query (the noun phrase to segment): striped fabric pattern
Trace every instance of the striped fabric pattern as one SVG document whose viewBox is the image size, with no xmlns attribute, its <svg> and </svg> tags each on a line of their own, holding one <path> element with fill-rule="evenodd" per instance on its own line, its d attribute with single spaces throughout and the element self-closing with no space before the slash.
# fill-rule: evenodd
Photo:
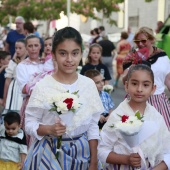
<svg viewBox="0 0 170 170">
<path fill-rule="evenodd" d="M 169 130 L 170 130 L 170 103 L 168 99 L 168 98 L 165 93 L 163 93 L 159 95 L 153 95 L 149 98 L 148 102 L 158 110 L 158 112 L 160 112 L 164 118 L 166 124 Z"/>
<path fill-rule="evenodd" d="M 90 153 L 88 141 L 86 135 L 84 135 L 80 137 L 81 138 L 70 140 L 70 139 L 62 141 L 62 147 L 59 152 L 59 159 L 57 160 L 55 156 L 56 152 L 57 140 L 57 138 L 53 138 L 48 136 L 46 136 L 40 141 L 36 141 L 31 147 L 27 156 L 26 161 L 25 161 L 23 170 L 88 170 L 90 157 Z M 101 165 L 100 163 L 98 169 L 102 170 Z"/>
<path fill-rule="evenodd" d="M 6 103 L 5 109 L 7 110 L 11 110 L 18 111 L 18 113 L 21 108 L 23 100 L 23 98 L 21 94 L 21 92 L 17 83 L 15 79 L 13 79 L 10 84 L 8 90 L 7 98 Z"/>
</svg>

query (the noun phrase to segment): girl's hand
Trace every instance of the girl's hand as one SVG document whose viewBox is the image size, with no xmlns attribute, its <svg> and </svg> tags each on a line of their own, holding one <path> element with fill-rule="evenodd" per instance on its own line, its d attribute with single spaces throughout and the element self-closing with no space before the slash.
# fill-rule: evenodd
<svg viewBox="0 0 170 170">
<path fill-rule="evenodd" d="M 106 118 L 105 116 L 105 121 L 107 121 L 109 117 L 109 114 Z"/>
<path fill-rule="evenodd" d="M 18 162 L 18 169 L 21 170 L 22 170 L 24 164 L 20 162 L 19 164 Z"/>
<path fill-rule="evenodd" d="M 130 153 L 129 160 L 129 165 L 133 166 L 131 167 L 137 167 L 135 168 L 141 167 L 141 158 L 139 154 L 137 153 L 132 153 L 131 155 Z"/>
<path fill-rule="evenodd" d="M 100 123 L 104 123 L 106 121 L 104 116 L 102 115 L 100 115 L 100 121 L 99 119 Z"/>
<path fill-rule="evenodd" d="M 61 121 L 59 122 L 58 122 L 53 125 L 51 125 L 51 133 L 50 134 L 57 137 L 62 136 L 66 131 L 66 127 Z"/>
</svg>

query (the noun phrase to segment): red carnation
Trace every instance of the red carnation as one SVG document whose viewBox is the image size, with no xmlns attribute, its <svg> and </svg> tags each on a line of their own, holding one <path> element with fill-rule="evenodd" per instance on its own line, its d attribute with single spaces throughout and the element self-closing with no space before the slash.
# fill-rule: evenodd
<svg viewBox="0 0 170 170">
<path fill-rule="evenodd" d="M 126 115 L 123 115 L 122 117 L 122 121 L 123 123 L 127 121 L 126 120 L 130 117 Z"/>
<path fill-rule="evenodd" d="M 67 104 L 67 106 L 68 110 L 72 108 L 73 100 L 72 98 L 68 98 L 63 101 L 63 102 Z"/>
</svg>

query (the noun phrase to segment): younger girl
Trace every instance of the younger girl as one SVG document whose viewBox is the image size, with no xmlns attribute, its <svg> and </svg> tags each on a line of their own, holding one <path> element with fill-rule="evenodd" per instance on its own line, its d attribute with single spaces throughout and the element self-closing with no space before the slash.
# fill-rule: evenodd
<svg viewBox="0 0 170 170">
<path fill-rule="evenodd" d="M 109 80 L 111 80 L 111 77 L 109 72 L 107 68 L 104 64 L 103 65 L 101 59 L 102 51 L 102 47 L 98 44 L 92 44 L 90 47 L 86 63 L 86 65 L 84 65 L 80 73 L 80 74 L 84 75 L 86 71 L 92 69 L 96 69 L 100 72 L 103 77 L 105 81 L 105 84 L 109 84 Z"/>
<path fill-rule="evenodd" d="M 19 39 L 21 40 L 17 40 L 15 44 L 15 51 L 16 51 L 12 60 L 11 59 L 7 68 L 6 69 L 5 78 L 4 96 L 4 106 L 6 110 L 6 111 L 11 110 L 19 112 L 20 109 L 23 101 L 23 98 L 21 94 L 21 90 L 20 90 L 17 82 L 16 81 L 16 68 L 18 64 L 26 58 L 27 54 L 26 46 L 25 45 L 25 40 L 23 39 Z"/>
<path fill-rule="evenodd" d="M 143 64 L 139 64 L 131 67 L 128 73 L 128 77 L 127 81 L 125 85 L 126 92 L 129 94 L 130 98 L 123 101 L 111 114 L 107 122 L 103 128 L 101 134 L 101 143 L 99 144 L 98 151 L 99 159 L 105 164 L 104 169 L 107 170 L 131 170 L 140 166 L 142 170 L 150 169 L 155 170 L 166 170 L 170 169 L 170 134 L 163 118 L 159 112 L 152 106 L 147 102 L 148 98 L 154 93 L 156 87 L 154 84 L 154 78 L 152 70 L 147 66 Z M 134 115 L 137 110 L 143 115 L 144 121 L 142 129 L 144 129 L 143 133 L 139 132 L 140 138 L 139 136 L 140 141 L 139 146 L 141 150 L 140 154 L 134 153 L 132 149 L 125 141 L 123 137 L 119 131 L 114 127 L 114 123 L 120 120 L 120 115 L 125 115 L 129 116 Z M 145 122 L 149 121 L 153 126 L 147 128 Z M 142 159 L 141 153 L 142 151 L 144 158 Z M 145 160 L 146 164 L 143 164 L 143 160 Z"/>
<path fill-rule="evenodd" d="M 45 39 L 44 42 L 44 52 L 45 58 L 44 69 L 42 70 L 46 71 L 50 71 L 54 70 L 54 62 L 52 60 L 52 37 L 49 37 Z"/>
</svg>

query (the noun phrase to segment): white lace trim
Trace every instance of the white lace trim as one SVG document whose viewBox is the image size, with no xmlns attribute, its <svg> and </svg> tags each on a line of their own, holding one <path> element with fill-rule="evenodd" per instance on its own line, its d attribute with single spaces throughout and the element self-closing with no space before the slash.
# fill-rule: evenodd
<svg viewBox="0 0 170 170">
<path fill-rule="evenodd" d="M 67 131 L 71 131 L 83 125 L 86 125 L 90 123 L 93 114 L 97 113 L 101 114 L 102 113 L 104 109 L 99 96 L 95 85 L 93 81 L 79 74 L 78 78 L 77 87 L 75 91 L 79 91 L 79 100 L 82 105 L 81 106 L 74 114 L 73 118 L 73 122 L 71 126 L 67 126 Z M 51 98 L 54 94 L 66 92 L 67 90 L 59 83 L 55 80 L 49 75 L 46 76 L 46 77 L 39 82 L 37 84 L 32 94 L 27 107 L 34 107 L 39 108 L 46 109 L 46 106 L 43 104 L 48 102 L 46 101 Z"/>
</svg>

